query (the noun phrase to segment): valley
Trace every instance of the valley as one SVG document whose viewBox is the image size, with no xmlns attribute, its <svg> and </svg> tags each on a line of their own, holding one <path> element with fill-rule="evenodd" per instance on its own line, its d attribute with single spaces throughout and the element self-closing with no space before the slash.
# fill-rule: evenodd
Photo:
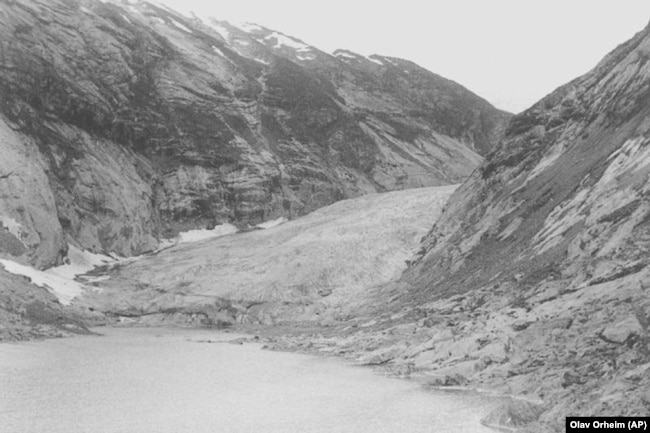
<svg viewBox="0 0 650 433">
<path fill-rule="evenodd" d="M 650 409 L 650 260 L 650 25 L 612 51 L 594 69 L 562 86 L 517 116 L 502 112 L 458 84 L 404 59 L 339 50 L 330 54 L 290 36 L 262 26 L 180 14 L 160 4 L 141 1 L 62 1 L 0 1 L 0 56 L 0 342 L 94 334 L 100 329 L 148 327 L 245 334 L 235 344 L 264 346 L 268 350 L 334 356 L 437 390 L 478 390 L 501 403 L 481 420 L 487 426 L 531 433 L 563 431 L 566 416 L 639 416 Z"/>
</svg>

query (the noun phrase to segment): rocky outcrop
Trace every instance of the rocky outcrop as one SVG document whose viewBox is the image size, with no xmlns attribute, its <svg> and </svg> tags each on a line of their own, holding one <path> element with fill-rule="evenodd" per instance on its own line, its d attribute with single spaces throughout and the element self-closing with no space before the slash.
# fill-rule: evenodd
<svg viewBox="0 0 650 433">
<path fill-rule="evenodd" d="M 65 255 L 67 248 L 63 231 L 56 217 L 57 212 L 55 198 L 51 189 L 47 173 L 48 167 L 34 140 L 12 129 L 4 119 L 0 118 L 0 145 L 3 155 L 0 159 L 0 189 L 3 193 L 0 199 L 0 222 L 3 226 L 0 230 L 0 243 L 2 251 L 14 257 L 26 256 L 38 267 L 48 267 L 53 265 Z"/>
<path fill-rule="evenodd" d="M 0 341 L 17 341 L 38 338 L 47 338 L 68 336 L 72 334 L 86 334 L 90 333 L 82 318 L 70 309 L 62 306 L 57 302 L 56 298 L 45 289 L 31 284 L 27 278 L 11 274 L 0 268 L 0 324 Z"/>
<path fill-rule="evenodd" d="M 69 243 L 94 252 L 110 252 L 127 256 L 154 250 L 161 238 L 174 236 L 178 231 L 230 222 L 244 225 L 282 216 L 295 217 L 344 198 L 390 190 L 455 183 L 464 179 L 480 162 L 480 155 L 500 136 L 507 116 L 457 84 L 402 60 L 380 57 L 354 62 L 345 57 L 328 55 L 285 35 L 259 28 L 240 29 L 216 21 L 187 17 L 147 2 L 57 1 L 31 0 L 0 2 L 0 134 L 0 152 L 12 157 L 0 162 L 2 191 L 17 191 L 0 197 L 2 255 L 43 268 L 60 263 Z"/>
</svg>

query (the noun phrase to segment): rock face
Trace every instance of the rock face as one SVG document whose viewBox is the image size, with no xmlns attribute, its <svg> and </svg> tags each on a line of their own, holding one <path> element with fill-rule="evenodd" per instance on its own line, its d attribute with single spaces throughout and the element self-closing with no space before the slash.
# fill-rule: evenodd
<svg viewBox="0 0 650 433">
<path fill-rule="evenodd" d="M 648 401 L 645 391 L 650 382 L 647 374 L 634 373 L 650 361 L 648 349 L 648 318 L 650 314 L 648 254 L 650 246 L 650 181 L 650 26 L 608 55 L 592 71 L 562 87 L 510 121 L 505 138 L 467 182 L 455 192 L 398 284 L 410 292 L 401 302 L 409 312 L 416 304 L 421 314 L 441 317 L 454 324 L 455 342 L 447 347 L 446 363 L 420 364 L 441 372 L 458 371 L 465 362 L 468 367 L 462 374 L 490 384 L 501 383 L 507 391 L 531 394 L 544 400 L 546 411 L 539 420 L 552 430 L 563 431 L 562 417 L 571 414 L 621 415 L 646 413 Z M 479 348 L 497 343 L 506 346 L 501 358 L 483 361 Z M 476 347 L 459 351 L 467 357 L 463 361 L 452 352 L 460 343 Z"/>
<path fill-rule="evenodd" d="M 9 273 L 0 268 L 0 324 L 0 341 L 16 341 L 37 338 L 49 338 L 66 336 L 72 333 L 79 334 L 86 334 L 90 333 L 79 316 L 69 309 L 62 306 L 57 302 L 56 298 L 45 289 L 31 285 L 27 278 Z"/>
<path fill-rule="evenodd" d="M 594 70 L 557 90 L 528 110 L 512 119 L 503 142 L 451 199 L 444 214 L 424 242 L 422 254 L 414 259 L 415 264 L 405 278 L 422 292 L 463 291 L 491 284 L 516 280 L 518 287 L 532 287 L 543 281 L 570 278 L 572 288 L 582 284 L 593 285 L 641 271 L 646 265 L 649 204 L 645 197 L 648 191 L 650 124 L 648 97 L 650 90 L 650 67 L 644 59 L 650 54 L 650 35 L 648 28 L 607 56 Z M 436 289 L 429 284 L 437 280 Z"/>
<path fill-rule="evenodd" d="M 502 133 L 507 115 L 457 84 L 403 60 L 376 56 L 368 59 L 342 50 L 332 56 L 287 36 L 256 26 L 234 27 L 220 21 L 189 18 L 146 2 L 56 1 L 30 0 L 0 2 L 0 135 L 0 153 L 11 156 L 0 162 L 0 214 L 4 229 L 0 238 L 1 255 L 44 268 L 60 262 L 69 243 L 91 251 L 133 255 L 155 249 L 160 238 L 173 236 L 180 230 L 209 227 L 225 222 L 254 223 L 283 216 L 295 217 L 344 198 L 375 192 L 456 183 L 467 177 Z"/>
</svg>

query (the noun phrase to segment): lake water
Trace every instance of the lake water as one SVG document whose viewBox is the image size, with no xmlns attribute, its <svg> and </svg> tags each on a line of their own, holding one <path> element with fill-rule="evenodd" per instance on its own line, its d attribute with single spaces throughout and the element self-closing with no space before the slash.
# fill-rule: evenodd
<svg viewBox="0 0 650 433">
<path fill-rule="evenodd" d="M 65 339 L 0 345 L 0 432 L 7 433 L 204 433 L 292 433 L 320 433 L 343 432 L 348 433 L 489 432 L 479 422 L 493 404 L 488 399 L 472 394 L 434 393 L 423 390 L 416 383 L 381 376 L 368 369 L 348 365 L 338 360 L 261 350 L 259 345 L 208 344 L 197 342 L 204 339 L 217 340 L 232 338 L 230 334 L 196 330 L 143 329 L 101 329 L 102 337 L 85 336 Z"/>
</svg>

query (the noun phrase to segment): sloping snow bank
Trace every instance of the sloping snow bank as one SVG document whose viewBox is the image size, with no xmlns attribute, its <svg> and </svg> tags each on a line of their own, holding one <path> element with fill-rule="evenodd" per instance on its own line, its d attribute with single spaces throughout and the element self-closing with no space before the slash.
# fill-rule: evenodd
<svg viewBox="0 0 650 433">
<path fill-rule="evenodd" d="M 74 279 L 78 276 L 84 274 L 98 266 L 117 262 L 118 260 L 107 256 L 95 254 L 85 251 L 80 250 L 70 245 L 68 253 L 68 263 L 60 266 L 41 271 L 25 265 L 20 264 L 10 260 L 0 259 L 0 263 L 7 271 L 11 273 L 25 276 L 31 279 L 32 283 L 38 286 L 45 288 L 55 295 L 61 304 L 68 305 L 71 303 L 72 299 L 81 294 L 88 287 Z"/>
</svg>

